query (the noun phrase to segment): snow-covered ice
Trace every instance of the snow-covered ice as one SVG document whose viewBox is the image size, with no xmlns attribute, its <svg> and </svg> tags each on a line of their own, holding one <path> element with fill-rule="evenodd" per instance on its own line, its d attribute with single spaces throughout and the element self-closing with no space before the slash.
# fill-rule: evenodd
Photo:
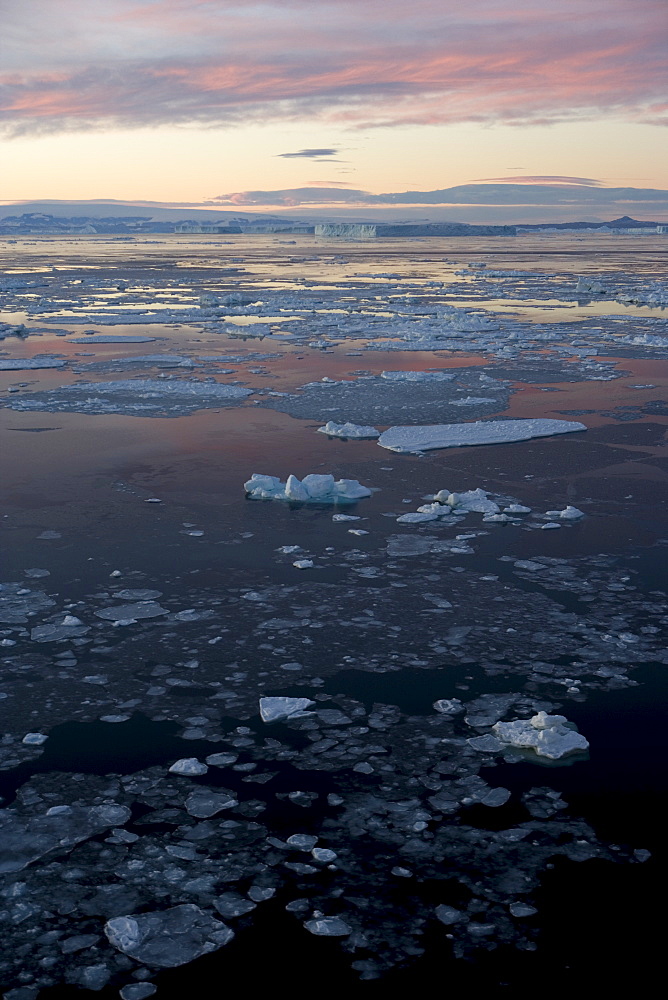
<svg viewBox="0 0 668 1000">
<path fill-rule="evenodd" d="M 512 420 L 492 421 L 479 421 L 472 423 L 412 426 L 395 426 L 382 433 L 378 442 L 381 447 L 400 453 L 415 453 L 435 449 L 478 445 L 510 443 L 578 431 L 586 430 L 586 426 L 580 422 L 552 419 L 524 418 Z"/>
<path fill-rule="evenodd" d="M 374 439 L 380 437 L 380 432 L 374 427 L 366 425 L 359 425 L 349 422 L 338 424 L 333 421 L 328 421 L 324 426 L 317 428 L 318 432 L 335 437 L 354 439 Z"/>
<path fill-rule="evenodd" d="M 535 751 L 537 755 L 555 760 L 574 752 L 580 752 L 588 749 L 589 744 L 585 737 L 575 730 L 565 717 L 560 715 L 548 715 L 544 710 L 529 719 L 510 722 L 497 722 L 492 728 L 495 735 L 502 743 L 516 747 L 529 749 Z"/>
</svg>

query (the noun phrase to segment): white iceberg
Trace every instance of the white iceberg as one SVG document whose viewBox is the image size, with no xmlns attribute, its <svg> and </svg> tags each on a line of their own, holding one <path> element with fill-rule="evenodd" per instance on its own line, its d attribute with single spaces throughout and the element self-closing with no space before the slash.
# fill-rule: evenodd
<svg viewBox="0 0 668 1000">
<path fill-rule="evenodd" d="M 375 427 L 366 425 L 359 425 L 349 422 L 338 424 L 333 421 L 328 421 L 325 425 L 317 429 L 318 432 L 334 437 L 354 439 L 374 439 L 379 437 L 380 433 Z"/>
<path fill-rule="evenodd" d="M 332 475 L 309 474 L 302 480 L 291 474 L 284 483 L 277 477 L 257 474 L 253 474 L 250 480 L 244 483 L 244 488 L 251 499 L 273 499 L 287 501 L 326 503 L 342 503 L 353 502 L 358 499 L 371 496 L 371 490 L 363 486 L 356 480 L 343 479 L 336 481 Z"/>
<path fill-rule="evenodd" d="M 481 488 L 476 488 L 478 489 L 466 491 L 462 493 L 451 493 L 442 501 L 450 507 L 454 512 L 476 512 L 488 515 L 499 513 L 500 507 L 493 501 L 488 499 L 489 493 Z M 440 491 L 436 498 L 441 498 L 443 491 Z"/>
<path fill-rule="evenodd" d="M 263 722 L 268 723 L 290 718 L 306 710 L 315 704 L 313 700 L 303 697 L 300 698 L 296 697 L 274 696 L 276 697 L 263 697 L 259 699 L 260 713 Z"/>
<path fill-rule="evenodd" d="M 398 453 L 416 453 L 435 449 L 490 444 L 511 443 L 559 434 L 587 430 L 586 426 L 580 422 L 545 418 L 525 418 L 516 420 L 480 421 L 469 423 L 408 426 L 394 426 L 382 433 L 378 441 L 380 446 Z"/>
<path fill-rule="evenodd" d="M 562 520 L 577 520 L 585 516 L 584 512 L 573 506 L 568 505 L 562 510 L 553 510 L 545 512 L 547 517 L 554 518 L 559 518 Z"/>
<path fill-rule="evenodd" d="M 537 755 L 553 760 L 559 759 L 571 753 L 588 750 L 589 744 L 585 737 L 575 730 L 565 717 L 560 715 L 549 715 L 542 711 L 529 719 L 510 722 L 497 722 L 492 729 L 497 738 L 504 744 L 520 748 L 533 750 Z"/>
</svg>

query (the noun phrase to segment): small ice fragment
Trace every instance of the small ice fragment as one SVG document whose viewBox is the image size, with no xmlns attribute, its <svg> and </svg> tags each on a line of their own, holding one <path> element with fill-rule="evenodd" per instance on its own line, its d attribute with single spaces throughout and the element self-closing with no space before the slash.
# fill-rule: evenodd
<svg viewBox="0 0 668 1000">
<path fill-rule="evenodd" d="M 33 745 L 37 746 L 41 745 L 47 741 L 48 737 L 47 735 L 40 733 L 28 733 L 22 738 L 22 743 L 28 745 Z"/>
<path fill-rule="evenodd" d="M 548 522 L 540 526 L 542 531 L 543 530 L 560 529 L 561 525 L 555 522 Z"/>
<path fill-rule="evenodd" d="M 94 612 L 97 617 L 107 620 L 116 621 L 127 621 L 131 619 L 136 620 L 140 619 L 157 617 L 168 614 L 168 610 L 163 608 L 157 603 L 150 601 L 143 601 L 135 604 L 127 604 L 113 607 Z"/>
<path fill-rule="evenodd" d="M 463 711 L 464 707 L 459 699 L 455 698 L 453 699 L 440 699 L 433 703 L 434 709 L 440 713 L 448 715 L 452 715 L 457 714 Z"/>
<path fill-rule="evenodd" d="M 356 515 L 334 514 L 332 517 L 332 521 L 336 522 L 353 521 L 361 519 L 361 517 Z"/>
<path fill-rule="evenodd" d="M 324 426 L 317 428 L 318 432 L 334 437 L 353 439 L 374 439 L 379 437 L 380 433 L 375 427 L 366 425 L 359 425 L 349 422 L 338 424 L 333 421 L 328 421 Z"/>
<path fill-rule="evenodd" d="M 314 561 L 310 559 L 303 559 L 294 561 L 292 565 L 296 568 L 301 570 L 311 568 L 314 566 Z"/>
<path fill-rule="evenodd" d="M 352 933 L 352 928 L 340 918 L 336 917 L 327 917 L 323 918 L 309 920 L 304 923 L 304 927 L 311 933 L 318 936 L 339 937 L 347 936 Z"/>
<path fill-rule="evenodd" d="M 360 773 L 366 774 L 370 774 L 374 772 L 373 766 L 367 762 L 361 762 L 353 765 L 353 771 Z"/>
<path fill-rule="evenodd" d="M 404 868 L 400 866 L 396 866 L 391 869 L 391 874 L 392 874 L 398 877 L 407 878 L 413 877 L 413 873 L 408 869 Z"/>
<path fill-rule="evenodd" d="M 466 741 L 472 748 L 480 752 L 497 753 L 503 749 L 504 744 L 498 739 L 490 735 L 485 736 L 470 738 Z"/>
<path fill-rule="evenodd" d="M 162 597 L 162 591 L 144 588 L 139 588 L 135 589 L 124 589 L 116 592 L 115 596 L 124 600 L 133 601 L 153 601 Z"/>
<path fill-rule="evenodd" d="M 517 918 L 527 917 L 535 915 L 538 911 L 535 907 L 523 902 L 517 902 L 510 904 L 509 909 L 511 915 Z"/>
<path fill-rule="evenodd" d="M 214 900 L 214 907 L 222 917 L 229 919 L 244 915 L 256 909 L 256 903 L 246 899 L 234 892 L 227 892 Z"/>
<path fill-rule="evenodd" d="M 568 505 L 562 510 L 554 510 L 546 512 L 546 516 L 553 518 L 559 517 L 562 520 L 575 520 L 585 516 L 583 512 L 574 506 Z"/>
<path fill-rule="evenodd" d="M 433 521 L 438 519 L 439 515 L 435 513 L 426 513 L 413 512 L 398 516 L 396 519 L 398 523 L 424 523 Z"/>
<path fill-rule="evenodd" d="M 238 801 L 232 793 L 202 787 L 195 790 L 186 799 L 186 811 L 192 816 L 202 819 L 207 819 L 222 811 L 238 805 Z"/>
<path fill-rule="evenodd" d="M 218 753 L 212 754 L 206 757 L 205 760 L 208 765 L 219 767 L 224 767 L 232 764 L 236 762 L 238 758 L 238 754 L 228 753 L 221 752 L 223 753 Z"/>
<path fill-rule="evenodd" d="M 267 723 L 289 718 L 308 709 L 315 704 L 311 699 L 303 698 L 275 696 L 276 697 L 264 697 L 259 699 L 260 709 L 260 714 L 263 721 Z"/>
<path fill-rule="evenodd" d="M 491 808 L 496 808 L 502 806 L 509 800 L 511 793 L 508 789 L 501 787 L 497 787 L 490 791 L 480 800 L 482 804 Z"/>
<path fill-rule="evenodd" d="M 292 554 L 301 550 L 302 547 L 298 545 L 283 545 L 276 549 L 276 551 L 285 554 Z"/>
<path fill-rule="evenodd" d="M 135 983 L 124 986 L 119 992 L 121 1000 L 145 1000 L 157 992 L 157 988 L 153 983 Z"/>
<path fill-rule="evenodd" d="M 338 855 L 333 851 L 328 849 L 315 847 L 311 852 L 312 857 L 318 862 L 329 863 L 335 860 Z"/>
<path fill-rule="evenodd" d="M 356 536 L 363 536 L 368 534 L 370 533 L 366 530 L 362 529 L 348 529 L 348 533 L 352 534 Z"/>
<path fill-rule="evenodd" d="M 507 507 L 502 508 L 504 513 L 515 514 L 525 514 L 531 512 L 531 508 L 518 504 L 512 504 Z"/>
<path fill-rule="evenodd" d="M 274 896 L 276 892 L 276 889 L 272 887 L 262 886 L 252 886 L 248 892 L 248 896 L 256 903 L 266 901 Z"/>
<path fill-rule="evenodd" d="M 418 507 L 418 513 L 434 514 L 439 517 L 449 516 L 451 512 L 450 505 L 433 502 Z"/>
<path fill-rule="evenodd" d="M 464 918 L 464 914 L 460 911 L 453 907 L 443 904 L 436 907 L 435 912 L 436 917 L 445 925 L 448 926 L 455 924 Z"/>
<path fill-rule="evenodd" d="M 319 837 L 305 834 L 294 834 L 287 838 L 286 843 L 295 849 L 303 851 L 311 851 L 317 843 Z"/>
<path fill-rule="evenodd" d="M 196 758 L 186 758 L 177 760 L 174 764 L 169 767 L 169 772 L 185 776 L 197 776 L 205 774 L 208 770 L 208 766 L 202 763 Z"/>
</svg>

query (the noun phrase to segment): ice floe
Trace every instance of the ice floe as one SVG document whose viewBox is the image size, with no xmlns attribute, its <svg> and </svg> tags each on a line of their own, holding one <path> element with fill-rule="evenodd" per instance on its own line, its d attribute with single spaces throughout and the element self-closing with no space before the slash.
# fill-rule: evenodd
<svg viewBox="0 0 668 1000">
<path fill-rule="evenodd" d="M 173 968 L 183 965 L 228 943 L 234 937 L 234 932 L 224 924 L 193 904 L 181 904 L 168 909 L 112 918 L 105 925 L 104 930 L 110 944 L 125 954 L 149 966 L 160 968 Z"/>
<path fill-rule="evenodd" d="M 492 728 L 495 735 L 501 743 L 519 748 L 532 750 L 539 756 L 555 760 L 575 752 L 581 752 L 588 749 L 589 743 L 563 715 L 548 715 L 544 710 L 529 719 L 510 722 L 497 722 Z"/>
<path fill-rule="evenodd" d="M 15 371 L 58 368 L 64 367 L 66 363 L 63 359 L 45 356 L 26 359 L 14 359 L 0 358 L 0 371 Z"/>
<path fill-rule="evenodd" d="M 379 437 L 380 433 L 375 427 L 355 424 L 348 422 L 342 424 L 338 424 L 333 421 L 328 421 L 324 426 L 317 428 L 318 432 L 334 437 L 353 439 L 374 439 Z"/>
<path fill-rule="evenodd" d="M 278 696 L 274 697 L 264 697 L 260 699 L 260 714 L 263 721 L 268 723 L 290 718 L 305 711 L 315 704 L 311 699 L 295 697 L 285 697 Z"/>
<path fill-rule="evenodd" d="M 587 430 L 586 426 L 580 422 L 552 419 L 525 419 L 490 421 L 480 421 L 473 423 L 414 426 L 395 426 L 382 433 L 378 441 L 380 446 L 399 453 L 416 453 L 435 449 L 478 445 L 510 443 L 578 431 Z"/>
</svg>

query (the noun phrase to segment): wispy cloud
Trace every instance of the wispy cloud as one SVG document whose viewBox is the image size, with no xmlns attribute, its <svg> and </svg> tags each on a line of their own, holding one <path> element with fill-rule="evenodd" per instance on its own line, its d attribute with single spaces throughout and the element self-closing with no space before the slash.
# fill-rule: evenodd
<svg viewBox="0 0 668 1000">
<path fill-rule="evenodd" d="M 286 158 L 330 158 L 335 156 L 340 150 L 333 148 L 316 148 L 314 149 L 304 149 L 294 152 L 275 154 L 279 157 Z"/>
<path fill-rule="evenodd" d="M 173 124 L 225 125 L 237 122 L 310 119 L 353 127 L 464 122 L 547 123 L 611 114 L 654 124 L 668 119 L 665 98 L 665 0 L 563 0 L 559 5 L 538 0 L 480 0 L 464 6 L 457 0 L 385 0 L 353 4 L 346 0 L 268 0 L 260 5 L 222 0 L 50 0 L 22 0 L 3 9 L 3 68 L 0 74 L 0 123 L 10 134 L 79 128 Z"/>
<path fill-rule="evenodd" d="M 571 185 L 594 187 L 599 187 L 603 184 L 600 180 L 578 177 L 554 175 L 515 175 L 501 178 L 482 178 L 477 180 L 477 183 L 518 184 L 537 185 Z"/>
</svg>

